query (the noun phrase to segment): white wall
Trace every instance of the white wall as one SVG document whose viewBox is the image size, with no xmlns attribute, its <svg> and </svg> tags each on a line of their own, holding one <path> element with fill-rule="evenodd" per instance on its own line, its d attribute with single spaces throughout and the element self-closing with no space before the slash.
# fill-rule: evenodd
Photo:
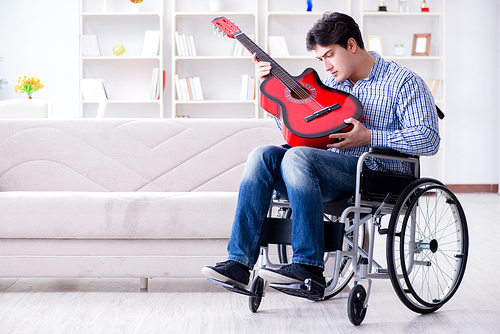
<svg viewBox="0 0 500 334">
<path fill-rule="evenodd" d="M 499 139 L 498 135 L 499 115 L 499 4 L 497 0 L 486 0 L 479 2 L 457 0 L 447 2 L 447 41 L 446 93 L 447 99 L 445 145 L 444 151 L 446 172 L 445 182 L 456 184 L 499 184 Z"/>
<path fill-rule="evenodd" d="M 13 89 L 18 77 L 30 74 L 41 79 L 45 86 L 42 90 L 34 94 L 36 98 L 52 100 L 55 114 L 76 115 L 78 93 L 78 1 L 74 0 L 69 1 L 49 0 L 40 1 L 32 0 L 10 1 L 0 0 L 0 57 L 4 58 L 0 65 L 0 78 L 7 79 L 8 83 L 0 88 L 0 100 L 23 97 Z"/>
<path fill-rule="evenodd" d="M 499 96 L 499 29 L 500 8 L 497 0 L 485 0 L 478 2 L 467 0 L 448 0 L 446 6 L 446 107 L 445 130 L 443 134 L 444 182 L 451 184 L 499 184 L 499 179 Z M 5 59 L 0 64 L 0 78 L 7 79 L 9 83 L 0 90 L 0 100 L 20 97 L 13 88 L 18 76 L 30 74 L 39 77 L 45 85 L 44 89 L 36 93 L 36 98 L 52 100 L 55 115 L 75 116 L 78 112 L 78 1 L 44 0 L 24 0 L 12 1 L 0 0 L 0 56 Z M 166 1 L 164 58 L 167 78 L 170 70 L 170 1 Z M 165 94 L 165 111 L 169 110 L 171 99 L 169 95 L 170 89 L 168 79 Z M 353 15 L 356 16 L 357 5 L 353 4 Z"/>
</svg>

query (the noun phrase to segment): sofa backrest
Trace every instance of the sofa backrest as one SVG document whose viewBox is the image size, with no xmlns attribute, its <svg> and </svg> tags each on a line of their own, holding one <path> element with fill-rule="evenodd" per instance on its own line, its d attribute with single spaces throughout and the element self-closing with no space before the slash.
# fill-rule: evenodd
<svg viewBox="0 0 500 334">
<path fill-rule="evenodd" d="M 244 164 L 250 151 L 260 145 L 285 143 L 272 119 L 90 119 L 33 119 L 29 120 L 0 120 L 0 191 L 203 191 L 237 191 Z"/>
</svg>

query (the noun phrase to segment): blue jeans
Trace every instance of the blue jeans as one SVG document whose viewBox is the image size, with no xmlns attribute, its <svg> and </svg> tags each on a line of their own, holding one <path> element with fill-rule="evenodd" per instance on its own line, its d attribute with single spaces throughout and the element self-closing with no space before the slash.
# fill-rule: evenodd
<svg viewBox="0 0 500 334">
<path fill-rule="evenodd" d="M 227 249 L 229 254 L 228 259 L 233 260 L 252 268 L 258 259 L 260 246 L 260 240 L 263 223 L 270 205 L 273 189 L 288 199 L 293 213 L 292 235 L 293 263 L 324 267 L 324 240 L 323 203 L 331 202 L 345 198 L 354 194 L 355 190 L 355 176 L 358 157 L 340 154 L 329 151 L 305 147 L 298 147 L 287 149 L 277 146 L 261 146 L 252 151 L 247 160 L 240 185 L 237 206 L 231 234 Z"/>
</svg>

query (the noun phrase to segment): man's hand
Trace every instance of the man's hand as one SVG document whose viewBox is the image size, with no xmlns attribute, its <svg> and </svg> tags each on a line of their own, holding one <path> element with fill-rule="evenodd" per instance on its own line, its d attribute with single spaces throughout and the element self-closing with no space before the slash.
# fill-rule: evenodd
<svg viewBox="0 0 500 334">
<path fill-rule="evenodd" d="M 353 118 L 349 118 L 343 121 L 347 124 L 353 124 L 353 128 L 349 132 L 341 133 L 337 133 L 329 135 L 329 138 L 336 139 L 341 140 L 332 144 L 327 145 L 328 148 L 336 148 L 340 150 L 351 147 L 357 147 L 371 144 L 371 131 L 363 126 L 361 122 Z"/>
<path fill-rule="evenodd" d="M 271 69 L 271 64 L 268 62 L 261 62 L 256 58 L 256 54 L 253 54 L 252 57 L 253 62 L 256 64 L 256 76 L 261 82 L 271 75 L 270 73 Z"/>
</svg>

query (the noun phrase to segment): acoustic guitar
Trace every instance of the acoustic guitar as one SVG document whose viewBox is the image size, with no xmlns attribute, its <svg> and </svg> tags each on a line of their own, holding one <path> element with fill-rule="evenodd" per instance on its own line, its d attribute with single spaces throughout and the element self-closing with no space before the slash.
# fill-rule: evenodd
<svg viewBox="0 0 500 334">
<path fill-rule="evenodd" d="M 344 120 L 351 117 L 360 120 L 362 113 L 362 107 L 358 99 L 348 93 L 325 86 L 314 69 L 308 67 L 300 76 L 292 76 L 228 19 L 224 17 L 218 17 L 212 20 L 213 27 L 228 37 L 233 38 L 240 42 L 250 53 L 255 54 L 258 60 L 271 63 L 271 75 L 260 86 L 261 95 L 260 104 L 263 109 L 276 117 L 281 121 L 283 137 L 290 146 L 305 146 L 324 149 L 335 140 L 328 137 L 332 133 L 349 131 L 353 126 L 345 124 Z"/>
</svg>

